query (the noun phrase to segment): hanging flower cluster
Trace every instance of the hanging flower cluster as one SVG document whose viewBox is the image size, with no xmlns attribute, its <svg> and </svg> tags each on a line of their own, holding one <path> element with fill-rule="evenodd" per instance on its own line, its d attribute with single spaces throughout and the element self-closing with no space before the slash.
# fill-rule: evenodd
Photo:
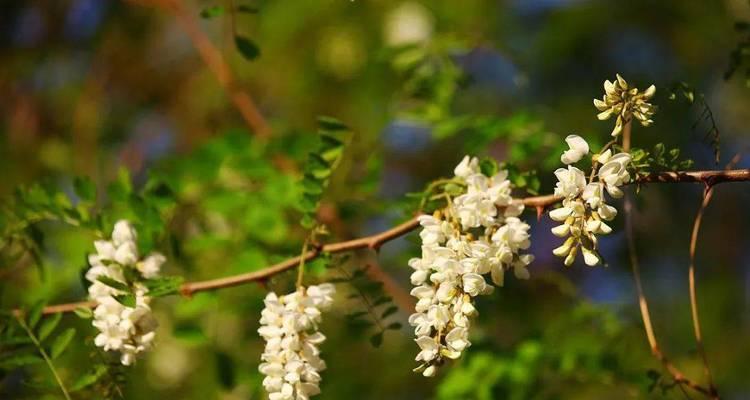
<svg viewBox="0 0 750 400">
<path fill-rule="evenodd" d="M 583 171 L 573 165 L 589 154 L 589 147 L 584 139 L 576 135 L 569 135 L 565 140 L 569 147 L 561 156 L 561 162 L 569 166 L 554 171 L 558 180 L 554 194 L 563 198 L 561 207 L 550 212 L 550 218 L 563 224 L 551 229 L 554 235 L 567 238 L 562 245 L 553 250 L 554 255 L 564 258 L 565 265 L 571 265 L 580 251 L 586 264 L 592 266 L 602 263 L 602 258 L 598 251 L 598 235 L 609 234 L 612 230 L 607 222 L 613 220 L 617 214 L 617 209 L 606 203 L 605 191 L 613 198 L 623 197 L 621 186 L 629 182 L 631 178 L 628 168 L 632 160 L 631 155 L 625 152 L 614 154 L 610 146 L 617 147 L 617 139 L 613 140 L 600 153 L 592 155 L 592 170 L 588 179 Z M 604 81 L 605 94 L 602 100 L 595 99 L 594 104 L 600 112 L 597 117 L 604 121 L 614 115 L 618 116 L 611 136 L 619 136 L 625 123 L 634 117 L 644 126 L 650 125 L 656 108 L 647 102 L 655 93 L 655 86 L 651 85 L 646 91 L 641 92 L 636 88 L 630 88 L 625 80 L 618 74 L 614 82 Z"/>
<path fill-rule="evenodd" d="M 151 298 L 147 295 L 148 291 L 141 280 L 158 277 L 161 266 L 167 259 L 159 253 L 153 253 L 143 259 L 139 257 L 137 245 L 137 233 L 128 221 L 122 220 L 115 224 L 111 240 L 99 240 L 94 242 L 96 253 L 89 255 L 88 260 L 91 267 L 86 274 L 86 279 L 92 283 L 88 288 L 89 298 L 98 304 L 94 310 L 93 324 L 100 332 L 95 339 L 96 346 L 101 347 L 106 351 L 119 351 L 121 355 L 120 360 L 123 365 L 130 365 L 134 363 L 137 354 L 149 349 L 153 341 L 157 324 L 149 305 Z"/>
<path fill-rule="evenodd" d="M 452 199 L 448 198 L 449 206 L 431 216 L 418 217 L 421 225 L 422 257 L 409 260 L 409 265 L 415 270 L 411 276 L 411 282 L 416 286 L 410 293 L 418 299 L 415 313 L 410 316 L 409 323 L 415 327 L 416 342 L 421 350 L 415 359 L 421 364 L 414 370 L 426 376 L 433 376 L 445 359 L 457 359 L 471 343 L 468 338 L 471 318 L 477 314 L 472 297 L 493 292 L 493 286 L 486 282 L 484 275 L 489 273 L 495 285 L 503 286 L 505 269 L 513 269 L 516 278 L 528 279 L 529 274 L 526 267 L 533 259 L 532 255 L 519 253 L 529 247 L 529 225 L 517 218 L 524 208 L 522 203 L 514 201 L 511 195 L 512 186 L 507 177 L 507 171 L 501 171 L 490 178 L 482 174 L 477 159 L 466 156 L 455 169 L 455 181 L 466 186 L 466 193 Z"/>
<path fill-rule="evenodd" d="M 325 340 L 325 336 L 317 330 L 321 319 L 321 311 L 327 310 L 332 305 L 335 288 L 332 284 L 325 283 L 320 285 L 303 288 L 284 296 L 278 296 L 274 293 L 269 293 L 264 300 L 265 306 L 262 312 L 258 332 L 266 341 L 265 350 L 261 357 L 262 362 L 258 370 L 265 375 L 263 385 L 268 393 L 270 400 L 306 400 L 320 392 L 319 385 L 321 379 L 320 372 L 326 368 L 326 364 L 320 357 L 319 345 Z"/>
<path fill-rule="evenodd" d="M 616 116 L 616 122 L 611 135 L 616 137 L 621 133 L 623 125 L 633 117 L 639 120 L 642 126 L 647 127 L 653 123 L 652 117 L 657 107 L 647 102 L 655 93 L 656 89 L 653 84 L 643 92 L 634 87 L 630 88 L 625 80 L 618 73 L 613 83 L 608 80 L 604 82 L 605 93 L 602 100 L 594 99 L 594 105 L 600 112 L 597 116 L 599 120 L 606 120 L 613 116 Z"/>
<path fill-rule="evenodd" d="M 565 258 L 565 265 L 572 265 L 580 248 L 586 265 L 593 266 L 598 264 L 602 261 L 597 249 L 598 245 L 597 235 L 610 233 L 612 229 L 606 222 L 612 220 L 617 215 L 617 211 L 613 206 L 606 204 L 604 194 L 605 189 L 614 198 L 622 197 L 623 193 L 618 187 L 630 181 L 630 177 L 627 167 L 631 160 L 629 153 L 619 153 L 614 155 L 609 149 L 595 156 L 596 162 L 603 164 L 596 175 L 592 174 L 589 183 L 583 171 L 571 164 L 567 168 L 559 168 L 554 172 L 558 180 L 554 194 L 563 197 L 562 206 L 550 212 L 550 218 L 563 224 L 551 229 L 554 235 L 567 238 L 563 245 L 553 250 L 554 255 Z M 565 152 L 561 158 L 566 164 L 570 164 L 571 158 L 566 153 L 588 154 L 588 145 L 580 136 L 570 135 L 566 140 L 570 145 L 571 149 Z"/>
</svg>

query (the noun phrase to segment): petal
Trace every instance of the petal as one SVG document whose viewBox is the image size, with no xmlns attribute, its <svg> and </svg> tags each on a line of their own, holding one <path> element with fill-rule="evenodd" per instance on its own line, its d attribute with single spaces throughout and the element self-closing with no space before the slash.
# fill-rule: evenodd
<svg viewBox="0 0 750 400">
<path fill-rule="evenodd" d="M 549 212 L 549 215 L 551 219 L 561 222 L 568 218 L 571 214 L 573 210 L 570 208 L 566 207 L 562 207 L 553 210 Z"/>
<path fill-rule="evenodd" d="M 570 231 L 570 226 L 566 224 L 563 224 L 558 226 L 551 229 L 551 231 L 555 236 L 560 237 L 564 237 L 568 235 Z"/>
<path fill-rule="evenodd" d="M 571 149 L 584 154 L 585 156 L 589 151 L 589 146 L 587 142 L 581 137 L 577 135 L 568 135 L 565 139 L 565 141 Z"/>
</svg>

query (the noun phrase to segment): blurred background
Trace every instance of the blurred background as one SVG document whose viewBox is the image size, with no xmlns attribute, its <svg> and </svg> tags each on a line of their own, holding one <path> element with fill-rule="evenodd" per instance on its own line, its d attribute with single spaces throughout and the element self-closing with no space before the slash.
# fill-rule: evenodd
<svg viewBox="0 0 750 400">
<path fill-rule="evenodd" d="M 591 99 L 603 95 L 602 82 L 618 73 L 640 89 L 656 83 L 658 112 L 653 127 L 634 127 L 634 146 L 648 149 L 660 142 L 695 161 L 695 169 L 719 169 L 750 144 L 748 122 L 749 32 L 750 4 L 746 1 L 465 0 L 461 1 L 65 0 L 57 1 L 3 1 L 0 16 L 0 195 L 11 200 L 19 185 L 34 193 L 34 182 L 44 182 L 41 202 L 58 202 L 55 189 L 75 206 L 82 200 L 74 176 L 88 177 L 96 189 L 88 205 L 111 221 L 126 216 L 143 228 L 148 246 L 169 255 L 165 273 L 192 281 L 251 271 L 298 253 L 306 232 L 298 225 L 299 177 L 307 153 L 315 143 L 316 116 L 330 115 L 346 123 L 354 133 L 322 203 L 319 218 L 330 227 L 333 241 L 379 232 L 411 216 L 417 207 L 405 195 L 451 173 L 464 154 L 490 155 L 523 171 L 537 170 L 541 193 L 551 193 L 565 135 L 579 133 L 596 149 L 610 139 L 611 121 L 597 122 Z M 552 222 L 529 215 L 535 259 L 529 281 L 507 280 L 505 287 L 479 301 L 480 316 L 472 330 L 472 348 L 430 380 L 411 372 L 417 350 L 408 324 L 409 258 L 419 255 L 415 233 L 387 244 L 378 255 L 362 250 L 333 269 L 313 264 L 309 283 L 350 276 L 338 285 L 340 302 L 326 315 L 322 399 L 574 399 L 684 398 L 650 354 L 638 311 L 620 216 L 601 246 L 609 266 L 589 268 L 579 262 L 567 269 L 550 252 L 560 241 L 548 232 Z M 154 307 L 160 323 L 155 349 L 124 373 L 118 389 L 129 399 L 265 399 L 257 367 L 263 344 L 256 332 L 264 293 L 293 289 L 293 271 L 266 282 L 183 298 L 172 296 L 157 300 Z M 750 192 L 744 183 L 718 186 L 701 232 L 697 256 L 699 301 L 706 347 L 717 386 L 725 399 L 750 399 L 750 231 Z M 649 185 L 640 189 L 636 218 L 637 244 L 656 333 L 666 355 L 692 378 L 702 382 L 702 368 L 692 335 L 687 278 L 689 233 L 701 199 L 700 185 Z M 42 299 L 55 303 L 85 299 L 86 292 L 78 277 L 98 229 L 67 223 L 76 218 L 49 217 L 33 225 L 45 238 L 19 256 L 2 253 L 0 300 L 3 310 Z M 0 398 L 58 398 L 55 390 L 25 383 L 49 373 L 41 366 L 6 372 L 0 385 Z M 379 280 L 400 310 L 381 319 L 377 310 L 372 326 L 354 326 L 346 315 L 364 309 L 360 286 L 370 287 Z M 59 362 L 62 377 L 72 381 L 90 361 L 94 329 L 71 314 L 62 323 L 78 327 L 78 345 Z M 117 197 L 123 190 L 143 193 L 151 211 Z M 386 330 L 378 349 L 371 342 L 380 325 L 398 322 L 403 328 Z M 168 190 L 163 199 L 150 198 L 156 178 Z M 91 386 L 74 396 L 99 399 Z M 749 155 L 737 167 L 750 167 Z"/>
</svg>

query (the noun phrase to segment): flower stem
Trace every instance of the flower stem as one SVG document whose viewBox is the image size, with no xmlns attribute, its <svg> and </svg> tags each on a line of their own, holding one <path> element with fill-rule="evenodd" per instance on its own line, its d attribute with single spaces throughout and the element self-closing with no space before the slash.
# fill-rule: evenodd
<svg viewBox="0 0 750 400">
<path fill-rule="evenodd" d="M 300 262 L 298 267 L 298 271 L 296 285 L 297 288 L 300 289 L 302 288 L 304 273 L 305 262 L 307 257 L 307 250 L 309 241 L 309 237 L 305 239 L 302 249 L 302 252 L 300 258 Z"/>
</svg>

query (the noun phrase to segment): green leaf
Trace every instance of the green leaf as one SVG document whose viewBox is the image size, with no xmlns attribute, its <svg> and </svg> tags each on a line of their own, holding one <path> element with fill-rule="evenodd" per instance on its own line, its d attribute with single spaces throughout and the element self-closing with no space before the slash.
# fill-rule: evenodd
<svg viewBox="0 0 750 400">
<path fill-rule="evenodd" d="M 80 199 L 84 201 L 91 202 L 95 201 L 96 197 L 96 186 L 90 178 L 86 177 L 76 177 L 73 182 L 74 187 L 76 194 Z"/>
<path fill-rule="evenodd" d="M 92 385 L 98 381 L 102 377 L 106 374 L 108 370 L 108 365 L 98 364 L 94 366 L 93 370 L 79 377 L 71 386 L 69 390 L 70 392 L 74 392 L 79 391 L 87 387 Z"/>
<path fill-rule="evenodd" d="M 212 6 L 202 10 L 200 13 L 201 18 L 209 19 L 223 15 L 224 11 L 224 7 L 220 6 Z"/>
<path fill-rule="evenodd" d="M 74 309 L 74 313 L 79 317 L 83 319 L 91 319 L 93 316 L 93 312 L 91 308 L 85 307 L 77 307 Z"/>
<path fill-rule="evenodd" d="M 398 330 L 402 328 L 402 324 L 398 322 L 393 322 L 386 327 L 387 330 Z"/>
<path fill-rule="evenodd" d="M 498 172 L 499 168 L 497 161 L 491 158 L 486 157 L 481 159 L 479 166 L 482 174 L 488 177 L 492 177 Z"/>
<path fill-rule="evenodd" d="M 382 296 L 376 300 L 373 305 L 376 307 L 390 302 L 392 301 L 392 298 L 388 296 Z"/>
<path fill-rule="evenodd" d="M 305 229 L 312 229 L 316 224 L 316 214 L 320 199 L 325 189 L 328 185 L 331 174 L 343 156 L 344 148 L 343 134 L 348 131 L 344 124 L 330 117 L 322 117 L 318 118 L 319 126 L 319 142 L 315 149 L 309 152 L 307 160 L 305 164 L 303 178 L 301 183 L 302 189 L 302 195 L 297 206 L 304 214 L 300 222 Z"/>
<path fill-rule="evenodd" d="M 65 350 L 70 343 L 73 338 L 75 334 L 75 329 L 69 328 L 60 335 L 56 337 L 52 345 L 50 352 L 50 358 L 54 359 L 58 358 Z"/>
<path fill-rule="evenodd" d="M 130 289 L 126 284 L 109 277 L 105 276 L 99 276 L 96 280 L 114 289 L 120 290 L 125 292 L 129 292 L 131 290 Z"/>
<path fill-rule="evenodd" d="M 348 127 L 340 121 L 332 117 L 324 116 L 318 116 L 318 123 L 320 128 L 325 130 L 334 131 L 344 131 L 348 130 Z"/>
<path fill-rule="evenodd" d="M 375 334 L 370 337 L 370 343 L 371 343 L 373 347 L 378 348 L 380 347 L 383 341 L 383 332 L 380 332 Z"/>
<path fill-rule="evenodd" d="M 122 295 L 114 296 L 114 299 L 120 303 L 121 304 L 127 307 L 134 308 L 136 305 L 136 297 L 132 294 L 125 294 L 127 295 Z"/>
<path fill-rule="evenodd" d="M 251 40 L 238 34 L 235 38 L 235 44 L 237 49 L 246 60 L 251 61 L 259 57 L 260 55 L 260 48 Z"/>
<path fill-rule="evenodd" d="M 5 369 L 9 370 L 25 366 L 42 362 L 43 360 L 40 356 L 33 354 L 19 354 L 6 357 L 0 358 L 0 369 Z"/>
<path fill-rule="evenodd" d="M 30 329 L 34 329 L 39 321 L 42 315 L 45 305 L 45 301 L 40 301 L 35 303 L 30 310 L 27 316 L 26 321 Z"/>
<path fill-rule="evenodd" d="M 49 335 L 58 325 L 62 317 L 62 313 L 55 313 L 50 317 L 45 319 L 38 331 L 37 335 L 40 341 L 44 341 Z"/>
<path fill-rule="evenodd" d="M 179 293 L 180 287 L 184 281 L 183 277 L 175 276 L 163 277 L 145 280 L 143 283 L 148 289 L 149 296 L 156 297 L 161 297 Z"/>
<path fill-rule="evenodd" d="M 382 313 L 381 318 L 384 319 L 397 312 L 398 311 L 398 307 L 396 306 L 392 306 L 388 308 Z"/>
<path fill-rule="evenodd" d="M 369 313 L 366 311 L 357 311 L 359 312 L 354 312 L 346 315 L 346 318 L 351 319 L 355 319 L 366 315 Z"/>
<path fill-rule="evenodd" d="M 661 157 L 664 153 L 665 149 L 665 145 L 663 143 L 659 143 L 654 146 L 653 155 L 657 158 Z"/>
</svg>

